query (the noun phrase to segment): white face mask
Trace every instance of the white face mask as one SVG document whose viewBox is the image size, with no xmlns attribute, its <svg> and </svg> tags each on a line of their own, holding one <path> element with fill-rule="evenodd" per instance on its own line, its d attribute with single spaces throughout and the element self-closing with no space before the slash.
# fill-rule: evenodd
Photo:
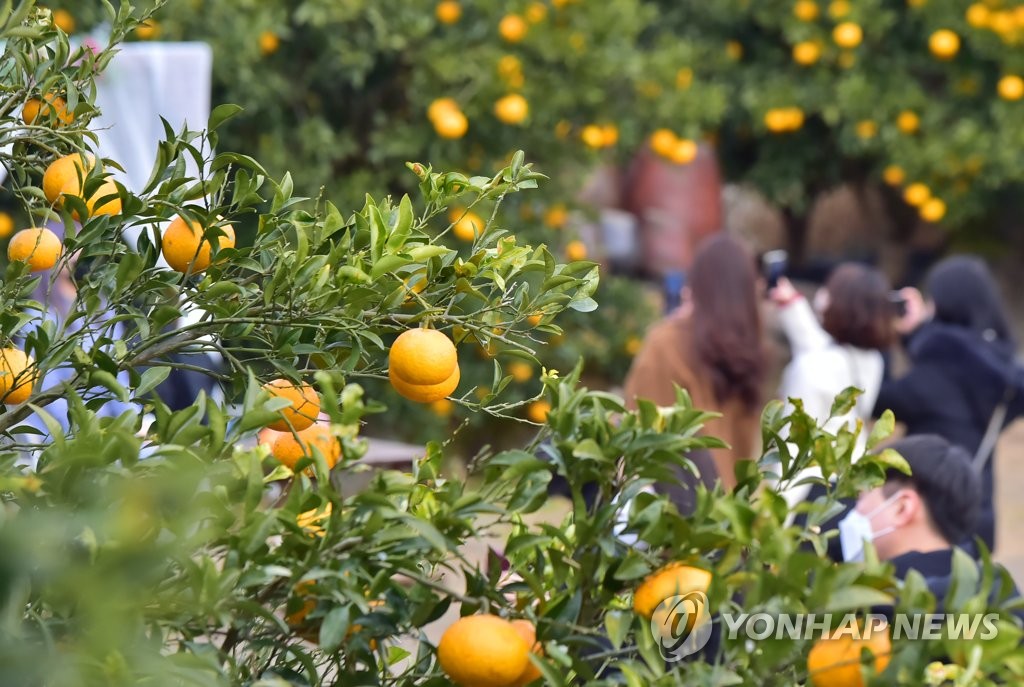
<svg viewBox="0 0 1024 687">
<path fill-rule="evenodd" d="M 849 562 L 862 561 L 864 556 L 864 543 L 874 541 L 896 530 L 896 527 L 890 527 L 878 532 L 874 532 L 871 525 L 871 519 L 880 512 L 895 502 L 902 492 L 896 492 L 870 513 L 866 515 L 854 509 L 838 523 L 841 549 L 844 561 Z"/>
</svg>

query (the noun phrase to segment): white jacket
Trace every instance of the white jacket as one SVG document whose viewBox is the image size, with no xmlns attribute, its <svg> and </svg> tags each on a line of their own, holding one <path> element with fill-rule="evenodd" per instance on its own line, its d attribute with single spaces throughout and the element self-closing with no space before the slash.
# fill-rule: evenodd
<svg viewBox="0 0 1024 687">
<path fill-rule="evenodd" d="M 780 309 L 779 318 L 781 326 L 791 345 L 792 359 L 783 374 L 780 391 L 782 399 L 798 398 L 802 400 L 805 411 L 828 431 L 834 433 L 844 426 L 854 429 L 858 419 L 866 425 L 869 421 L 881 386 L 884 368 L 883 354 L 873 349 L 862 349 L 836 343 L 822 327 L 806 299 L 798 298 Z M 849 387 L 856 387 L 862 391 L 855 408 L 845 415 L 829 419 L 830 411 L 836 396 Z M 791 507 L 804 500 L 810 487 L 806 485 L 783 492 Z M 859 458 L 866 449 L 866 431 L 861 431 L 854 458 Z M 820 470 L 807 470 L 808 475 L 820 475 Z"/>
</svg>

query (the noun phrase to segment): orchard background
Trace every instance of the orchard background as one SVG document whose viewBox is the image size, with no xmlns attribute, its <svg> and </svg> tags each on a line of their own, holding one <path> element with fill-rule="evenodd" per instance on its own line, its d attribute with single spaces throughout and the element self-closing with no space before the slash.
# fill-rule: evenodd
<svg viewBox="0 0 1024 687">
<path fill-rule="evenodd" d="M 839 612 L 886 604 L 913 611 L 934 603 L 919 580 L 899 588 L 885 564 L 831 566 L 818 556 L 827 535 L 816 530 L 837 504 L 902 460 L 887 451 L 851 466 L 852 436 L 826 434 L 805 415 L 771 403 L 764 415 L 765 456 L 730 494 L 702 492 L 695 513 L 685 515 L 643 488 L 690 464 L 681 454 L 714 443 L 696 434 L 705 417 L 681 392 L 675 408 L 627 410 L 608 388 L 621 380 L 644 326 L 660 313 L 640 283 L 601 275 L 602 245 L 588 230 L 599 207 L 581 201 L 579 190 L 599 170 L 612 177 L 647 158 L 677 171 L 716 155 L 727 179 L 754 188 L 784 213 L 791 252 L 802 255 L 813 198 L 844 183 L 860 198 L 881 197 L 896 220 L 917 216 L 956 237 L 996 231 L 1019 203 L 1020 46 L 1024 17 L 1007 4 L 953 2 L 593 2 L 457 3 L 195 0 L 153 8 L 92 2 L 5 4 L 1 157 L 11 174 L 4 190 L 12 231 L 51 219 L 64 227 L 62 254 L 54 270 L 32 274 L 17 260 L 5 265 L 2 344 L 31 354 L 30 379 L 62 374 L 56 387 L 33 384 L 29 398 L 0 414 L 4 495 L 0 679 L 19 684 L 447 684 L 429 627 L 453 608 L 465 616 L 479 610 L 528 621 L 544 649 L 530 660 L 545 684 L 809 684 L 809 641 L 722 642 L 722 661 L 666 665 L 634 594 L 644 577 L 670 560 L 709 572 L 713 608 Z M 97 212 L 114 198 L 98 164 L 59 202 L 47 196 L 43 174 L 62 155 L 90 149 L 96 78 L 122 40 L 204 40 L 214 45 L 217 108 L 209 121 L 167 135 L 148 187 L 137 194 L 115 185 L 117 211 Z M 1019 630 L 1005 617 L 999 641 L 897 643 L 887 664 L 865 661 L 877 684 L 993 684 L 1024 677 Z M 455 344 L 462 378 L 452 398 L 419 405 L 398 399 L 387 380 L 389 350 L 399 334 L 422 325 L 442 332 Z M 279 419 L 286 404 L 263 385 L 274 378 L 309 384 L 316 392 L 327 439 L 285 466 L 255 435 Z M 223 401 L 203 395 L 184 410 L 171 410 L 153 391 L 187 352 L 220 352 Z M 214 252 L 208 268 L 182 274 L 157 265 L 169 221 L 178 214 L 199 222 Z M 807 524 L 792 525 L 767 475 L 781 458 L 783 484 L 813 463 L 839 478 L 827 498 L 805 505 Z M 362 461 L 367 431 L 429 442 L 409 470 L 376 470 Z M 570 481 L 572 504 L 552 522 L 535 517 L 555 476 Z M 60 318 L 32 294 L 64 274 L 75 289 Z M 74 38 L 103 24 L 111 45 L 84 50 Z M 464 547 L 483 538 L 505 559 L 469 560 Z M 953 599 L 953 608 L 986 608 L 986 587 Z M 166 327 L 191 306 L 208 315 L 179 332 Z M 23 107 L 52 96 L 66 106 L 27 117 Z M 47 412 L 58 398 L 68 401 L 66 421 Z M 873 447 L 892 429 L 887 417 L 870 437 Z M 601 485 L 592 504 L 581 493 L 591 483 Z M 124 237 L 131 226 L 144 229 L 136 245 Z M 795 454 L 777 437 L 788 427 Z M 958 580 L 977 575 L 961 560 Z M 999 569 L 984 561 L 987 585 Z"/>
</svg>

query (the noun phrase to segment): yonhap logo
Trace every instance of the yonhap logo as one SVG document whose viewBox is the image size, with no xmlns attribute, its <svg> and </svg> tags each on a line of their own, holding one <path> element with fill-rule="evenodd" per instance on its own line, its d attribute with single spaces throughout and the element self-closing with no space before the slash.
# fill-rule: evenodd
<svg viewBox="0 0 1024 687">
<path fill-rule="evenodd" d="M 712 627 L 708 598 L 703 592 L 693 591 L 686 594 L 668 597 L 656 608 L 651 618 L 650 625 L 652 634 L 658 642 L 662 657 L 669 662 L 679 661 L 698 652 L 706 646 L 710 638 Z"/>
</svg>

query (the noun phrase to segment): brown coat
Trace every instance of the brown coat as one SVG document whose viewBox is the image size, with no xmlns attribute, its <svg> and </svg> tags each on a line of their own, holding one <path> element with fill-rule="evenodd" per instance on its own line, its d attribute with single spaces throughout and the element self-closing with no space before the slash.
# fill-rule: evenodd
<svg viewBox="0 0 1024 687">
<path fill-rule="evenodd" d="M 688 317 L 676 315 L 669 317 L 654 325 L 648 332 L 640 351 L 634 360 L 626 380 L 624 394 L 628 405 L 635 408 L 635 397 L 643 398 L 654 402 L 662 407 L 675 404 L 675 384 L 688 391 L 696 408 L 707 411 L 721 413 L 722 417 L 708 421 L 701 433 L 721 439 L 729 445 L 730 449 L 716 449 L 711 452 L 718 478 L 727 489 L 735 486 L 734 465 L 741 460 L 756 459 L 759 432 L 760 408 L 748 409 L 737 399 L 728 399 L 722 404 L 714 398 L 711 381 L 706 373 L 693 365 L 692 329 Z"/>
</svg>

